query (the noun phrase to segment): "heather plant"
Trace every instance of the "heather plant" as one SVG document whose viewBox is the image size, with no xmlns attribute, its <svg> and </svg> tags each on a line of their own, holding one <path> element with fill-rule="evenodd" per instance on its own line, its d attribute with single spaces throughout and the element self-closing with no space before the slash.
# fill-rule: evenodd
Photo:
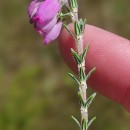
<svg viewBox="0 0 130 130">
<path fill-rule="evenodd" d="M 89 127 L 93 122 L 96 118 L 97 117 L 93 117 L 93 118 L 89 120 L 88 117 L 88 109 L 89 107 L 96 95 L 96 93 L 95 93 L 88 97 L 87 92 L 87 83 L 86 83 L 88 79 L 95 70 L 95 68 L 93 68 L 90 72 L 86 74 L 85 69 L 85 58 L 89 48 L 89 43 L 84 49 L 83 44 L 83 37 L 85 26 L 87 20 L 85 18 L 84 20 L 79 18 L 78 13 L 78 0 L 32 0 L 28 8 L 28 14 L 30 19 L 30 23 L 34 25 L 35 30 L 43 37 L 43 43 L 46 45 L 53 41 L 54 40 L 58 37 L 61 31 L 62 26 L 62 24 L 73 38 L 74 38 L 76 46 L 76 50 L 75 51 L 72 47 L 71 50 L 70 50 L 77 66 L 78 70 L 78 76 L 75 75 L 69 72 L 69 76 L 77 83 L 78 87 L 78 96 L 81 107 L 80 108 L 81 115 L 81 119 L 79 122 L 73 115 L 72 118 L 76 123 L 79 126 L 80 130 L 88 130 Z M 67 25 L 66 18 L 70 18 L 74 26 L 74 32 L 71 31 Z"/>
</svg>

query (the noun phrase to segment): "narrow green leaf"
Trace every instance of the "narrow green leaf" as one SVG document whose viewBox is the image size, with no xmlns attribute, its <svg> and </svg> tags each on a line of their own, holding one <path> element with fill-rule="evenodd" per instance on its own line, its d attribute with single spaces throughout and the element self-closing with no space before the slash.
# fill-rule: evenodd
<svg viewBox="0 0 130 130">
<path fill-rule="evenodd" d="M 93 117 L 89 122 L 87 125 L 87 130 L 91 125 L 96 119 L 96 117 Z"/>
<path fill-rule="evenodd" d="M 83 119 L 82 122 L 82 130 L 87 130 L 87 123 L 85 119 Z"/>
<path fill-rule="evenodd" d="M 84 23 L 82 19 L 79 19 L 79 25 L 83 26 Z"/>
<path fill-rule="evenodd" d="M 86 22 L 87 24 L 87 19 L 84 19 L 84 24 L 83 28 L 82 33 L 84 33 Z"/>
<path fill-rule="evenodd" d="M 70 2 L 70 4 L 71 8 L 74 8 L 73 0 L 69 0 Z"/>
<path fill-rule="evenodd" d="M 74 121 L 79 127 L 80 129 L 81 127 L 81 126 L 78 120 L 73 116 L 70 117 L 74 120 Z"/>
<path fill-rule="evenodd" d="M 84 20 L 80 19 L 79 21 L 80 31 L 81 29 L 81 34 L 83 34 L 85 29 L 85 24 L 86 26 L 87 19 Z"/>
<path fill-rule="evenodd" d="M 87 53 L 90 46 L 90 44 L 88 44 L 84 50 L 81 56 L 81 57 L 82 63 L 85 58 Z"/>
<path fill-rule="evenodd" d="M 64 22 L 63 25 L 73 38 L 76 39 L 74 35 L 69 28 Z"/>
<path fill-rule="evenodd" d="M 81 34 L 80 26 L 79 26 L 78 22 L 76 22 L 74 23 L 75 33 L 77 36 Z"/>
<path fill-rule="evenodd" d="M 96 92 L 90 96 L 87 100 L 85 104 L 86 107 L 89 107 L 93 100 L 96 96 L 97 93 Z"/>
<path fill-rule="evenodd" d="M 95 67 L 91 70 L 90 71 L 87 75 L 86 78 L 87 81 L 92 74 L 93 74 L 96 69 L 96 67 Z"/>
<path fill-rule="evenodd" d="M 59 17 L 60 18 L 67 18 L 65 17 L 70 16 L 70 12 L 63 14 L 65 13 L 60 12 Z"/>
<path fill-rule="evenodd" d="M 75 5 L 77 9 L 78 7 L 78 0 L 74 0 L 75 1 Z"/>
<path fill-rule="evenodd" d="M 81 60 L 78 54 L 77 55 L 77 51 L 76 53 L 71 47 L 71 51 L 74 58 L 77 64 L 80 64 L 81 62 Z"/>
<path fill-rule="evenodd" d="M 85 107 L 85 103 L 82 97 L 80 92 L 78 92 L 78 97 L 81 105 Z"/>
<path fill-rule="evenodd" d="M 79 71 L 79 76 L 81 81 L 87 80 L 86 79 L 86 77 L 85 72 L 82 67 L 81 67 Z"/>
<path fill-rule="evenodd" d="M 80 19 L 79 22 L 79 24 L 81 32 L 83 32 L 84 27 L 84 23 L 82 19 Z"/>
<path fill-rule="evenodd" d="M 69 75 L 72 79 L 78 83 L 79 86 L 80 84 L 80 82 L 73 74 L 69 73 Z"/>
<path fill-rule="evenodd" d="M 70 0 L 70 4 L 71 8 L 77 8 L 78 7 L 77 0 Z"/>
</svg>

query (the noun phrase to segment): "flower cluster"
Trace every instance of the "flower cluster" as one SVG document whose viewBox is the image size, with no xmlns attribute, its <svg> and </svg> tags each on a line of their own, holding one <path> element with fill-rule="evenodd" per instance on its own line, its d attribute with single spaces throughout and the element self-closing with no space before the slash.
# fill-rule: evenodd
<svg viewBox="0 0 130 130">
<path fill-rule="evenodd" d="M 32 0 L 28 8 L 28 14 L 30 19 L 30 23 L 34 24 L 34 27 L 38 33 L 44 37 L 43 43 L 46 44 L 47 44 L 56 39 L 58 36 L 61 30 L 62 26 L 62 20 L 61 22 L 58 18 L 58 14 L 61 9 L 63 5 L 63 4 L 67 4 L 67 0 Z"/>
</svg>

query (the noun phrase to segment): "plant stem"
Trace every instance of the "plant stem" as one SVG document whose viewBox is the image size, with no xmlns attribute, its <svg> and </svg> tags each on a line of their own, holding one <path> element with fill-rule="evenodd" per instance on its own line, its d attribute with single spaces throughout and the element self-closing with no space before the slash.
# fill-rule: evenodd
<svg viewBox="0 0 130 130">
<path fill-rule="evenodd" d="M 84 80 L 81 80 L 79 77 L 80 81 L 79 88 L 79 92 L 82 98 L 84 103 L 87 101 L 87 92 L 86 94 L 87 86 L 85 78 Z M 78 55 L 80 56 L 82 55 L 84 50 L 83 47 L 83 33 L 82 35 L 78 35 L 78 37 L 76 34 L 76 39 L 75 39 L 77 50 Z M 81 126 L 84 120 L 86 124 L 86 127 L 88 123 L 88 108 L 83 106 L 82 104 L 80 109 L 81 115 Z M 73 15 L 72 19 L 73 23 L 80 21 L 78 19 L 78 10 L 76 7 L 74 10 L 73 8 L 72 15 L 73 13 L 72 17 Z M 85 73 L 85 59 L 83 59 L 83 62 L 79 64 L 78 65 L 78 76 L 80 76 L 80 71 L 82 68 L 84 75 Z M 87 127 L 85 129 L 80 128 L 82 129 L 80 130 L 87 130 Z"/>
</svg>

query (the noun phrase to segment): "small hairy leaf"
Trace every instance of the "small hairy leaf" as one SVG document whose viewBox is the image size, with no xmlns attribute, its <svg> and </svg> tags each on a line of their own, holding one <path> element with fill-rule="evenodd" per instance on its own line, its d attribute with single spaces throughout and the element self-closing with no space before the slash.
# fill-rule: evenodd
<svg viewBox="0 0 130 130">
<path fill-rule="evenodd" d="M 86 80 L 86 76 L 84 71 L 82 67 L 81 67 L 79 71 L 79 76 L 81 81 L 82 81 Z"/>
<path fill-rule="evenodd" d="M 74 35 L 69 28 L 64 22 L 63 25 L 73 38 L 76 39 Z"/>
<path fill-rule="evenodd" d="M 71 9 L 72 8 L 77 8 L 78 7 L 77 0 L 69 0 L 70 2 Z"/>
<path fill-rule="evenodd" d="M 80 27 L 78 22 L 76 22 L 74 23 L 75 33 L 77 36 L 81 34 L 81 32 Z"/>
<path fill-rule="evenodd" d="M 84 19 L 84 25 L 82 33 L 84 33 L 86 22 L 87 24 L 87 19 Z"/>
<path fill-rule="evenodd" d="M 96 92 L 92 94 L 87 100 L 85 104 L 86 107 L 89 107 L 93 100 L 96 96 L 97 93 Z"/>
<path fill-rule="evenodd" d="M 71 117 L 79 127 L 80 129 L 81 127 L 81 126 L 78 120 L 73 116 L 71 116 Z"/>
<path fill-rule="evenodd" d="M 87 126 L 87 130 L 91 125 L 96 119 L 96 117 L 93 117 L 89 122 Z"/>
<path fill-rule="evenodd" d="M 81 57 L 82 62 L 85 58 L 87 53 L 90 46 L 90 44 L 88 44 L 84 50 L 81 56 Z"/>
<path fill-rule="evenodd" d="M 76 53 L 71 47 L 71 51 L 74 58 L 77 64 L 80 64 L 81 62 L 81 60 L 78 54 L 77 55 L 77 51 Z"/>
<path fill-rule="evenodd" d="M 69 73 L 69 75 L 72 79 L 78 83 L 79 86 L 80 84 L 79 80 L 73 75 L 73 74 Z"/>
<path fill-rule="evenodd" d="M 79 21 L 80 31 L 81 29 L 81 34 L 83 34 L 84 33 L 85 27 L 87 20 L 85 18 L 84 22 L 81 18 Z"/>
<path fill-rule="evenodd" d="M 83 20 L 81 18 L 79 21 L 79 24 L 81 32 L 83 32 L 84 24 Z"/>
<path fill-rule="evenodd" d="M 90 71 L 87 75 L 86 78 L 87 81 L 92 74 L 93 74 L 96 69 L 96 67 L 95 67 L 91 70 Z"/>
</svg>

